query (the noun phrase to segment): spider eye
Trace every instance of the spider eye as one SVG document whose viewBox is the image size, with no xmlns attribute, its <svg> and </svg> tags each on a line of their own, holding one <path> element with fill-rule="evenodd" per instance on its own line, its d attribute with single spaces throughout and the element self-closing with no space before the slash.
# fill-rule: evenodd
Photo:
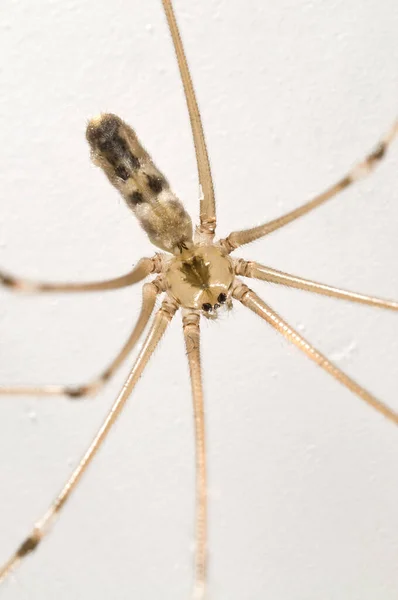
<svg viewBox="0 0 398 600">
<path fill-rule="evenodd" d="M 225 293 L 220 293 L 222 294 L 219 294 L 218 298 L 218 302 L 221 304 L 225 303 L 227 299 L 227 297 Z"/>
<path fill-rule="evenodd" d="M 207 312 L 211 311 L 212 309 L 212 305 L 209 303 L 205 303 L 202 305 L 202 309 Z"/>
</svg>

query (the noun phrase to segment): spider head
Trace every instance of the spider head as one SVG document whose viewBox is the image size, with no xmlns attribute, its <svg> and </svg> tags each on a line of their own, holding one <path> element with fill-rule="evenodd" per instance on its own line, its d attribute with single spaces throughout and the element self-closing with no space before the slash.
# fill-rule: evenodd
<svg viewBox="0 0 398 600">
<path fill-rule="evenodd" d="M 231 259 L 217 246 L 210 245 L 208 246 L 194 246 L 173 259 L 170 264 L 166 275 L 169 291 L 178 303 L 184 308 L 199 310 L 207 318 L 214 319 L 222 306 L 231 307 L 230 292 L 234 277 Z"/>
</svg>

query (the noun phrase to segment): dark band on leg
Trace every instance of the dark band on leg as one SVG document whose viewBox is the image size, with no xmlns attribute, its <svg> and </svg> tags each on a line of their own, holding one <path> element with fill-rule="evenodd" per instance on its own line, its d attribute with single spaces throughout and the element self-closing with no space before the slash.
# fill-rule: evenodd
<svg viewBox="0 0 398 600">
<path fill-rule="evenodd" d="M 39 544 L 41 540 L 37 533 L 33 534 L 27 538 L 25 540 L 18 549 L 16 553 L 18 558 L 22 558 L 29 554 L 35 550 Z"/>
<path fill-rule="evenodd" d="M 0 272 L 0 283 L 5 286 L 10 287 L 18 287 L 18 283 L 17 280 L 12 277 L 8 275 L 2 274 Z"/>
<path fill-rule="evenodd" d="M 74 399 L 83 397 L 83 396 L 87 395 L 87 389 L 84 385 L 79 387 L 71 388 L 65 388 L 64 393 L 66 395 L 71 398 L 75 398 Z"/>
<path fill-rule="evenodd" d="M 368 159 L 370 163 L 381 160 L 385 155 L 387 150 L 387 145 L 385 142 L 381 142 L 374 151 L 369 155 Z"/>
</svg>

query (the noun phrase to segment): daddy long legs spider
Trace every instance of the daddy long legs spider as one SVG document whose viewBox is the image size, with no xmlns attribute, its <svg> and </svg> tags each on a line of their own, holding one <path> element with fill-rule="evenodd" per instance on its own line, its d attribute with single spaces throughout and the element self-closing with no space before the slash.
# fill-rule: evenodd
<svg viewBox="0 0 398 600">
<path fill-rule="evenodd" d="M 128 114 L 125 109 L 124 111 L 116 111 L 114 112 L 119 112 L 125 117 L 127 121 L 131 122 L 132 125 L 137 128 L 138 133 L 143 142 L 148 148 L 151 153 L 154 157 L 155 161 L 159 164 L 160 168 L 165 172 L 167 177 L 170 179 L 171 183 L 175 186 L 175 178 L 174 176 L 172 177 L 168 170 L 163 166 L 164 162 L 160 160 L 160 157 L 158 160 L 158 152 L 153 149 L 149 142 L 148 140 L 147 142 L 147 136 L 145 136 L 141 133 L 140 129 L 136 123 L 131 119 L 128 118 Z M 332 386 L 331 399 L 332 397 L 335 402 L 337 402 L 336 396 L 339 396 L 340 398 L 344 398 L 345 401 L 343 406 L 344 408 L 344 413 L 347 418 L 351 415 L 351 410 L 353 415 L 357 413 L 354 413 L 354 409 L 349 408 L 349 407 L 354 400 L 352 397 L 351 399 L 349 395 L 348 396 L 338 387 Z M 267 199 L 269 196 L 271 203 L 271 200 L 272 194 L 268 194 L 268 190 L 263 187 L 267 188 L 268 183 L 266 184 L 265 185 L 263 181 L 260 185 L 258 177 L 263 178 L 264 174 L 263 170 L 258 170 L 257 175 L 257 196 L 258 194 L 258 188 L 259 184 L 260 186 L 264 191 L 264 201 L 261 201 L 260 206 L 261 210 L 266 210 L 264 211 L 268 212 L 268 206 L 266 206 Z M 341 311 L 337 313 L 342 315 L 343 310 L 348 312 L 348 314 L 352 315 L 352 308 L 348 308 L 350 307 L 345 303 L 342 303 L 342 307 L 336 308 L 334 308 L 337 301 L 336 301 L 334 302 L 333 303 L 333 311 Z M 370 313 L 370 309 L 366 309 L 354 305 L 354 309 L 361 315 L 369 315 L 365 318 L 367 319 L 371 319 Z M 251 257 L 255 255 L 255 250 L 260 247 L 261 244 L 257 244 L 256 246 L 250 247 L 246 250 L 245 256 Z M 319 377 L 321 382 L 324 383 L 325 377 L 320 377 L 315 370 L 315 375 L 313 370 L 309 369 L 309 370 L 304 372 L 308 373 L 311 378 L 313 377 L 317 382 L 317 378 Z M 320 401 L 319 393 L 317 396 L 314 392 L 313 388 L 311 387 L 311 391 L 310 398 L 313 405 L 314 399 L 318 402 Z M 303 307 L 307 302 L 309 306 L 311 306 L 312 298 L 310 301 L 309 295 L 305 293 L 305 298 L 303 298 L 302 305 Z M 293 352 L 293 350 L 287 350 L 288 355 L 292 354 L 292 360 L 296 360 L 300 362 L 300 369 L 302 364 L 299 360 L 296 353 Z M 374 136 L 374 138 L 370 139 L 370 135 L 367 142 L 367 147 L 372 147 L 378 136 Z M 336 198 L 336 203 L 341 202 L 339 203 L 344 204 L 344 211 L 348 210 L 348 202 L 344 202 L 342 198 L 340 198 L 339 201 Z M 351 161 L 353 161 L 361 155 L 361 148 L 359 148 L 359 151 L 355 154 L 357 155 L 352 154 Z M 241 213 L 240 214 L 240 215 L 244 214 L 242 204 L 242 196 L 240 193 L 240 201 L 236 203 L 239 204 Z M 317 302 L 320 302 L 321 300 L 325 302 L 325 306 L 332 306 L 332 305 L 329 300 L 325 299 L 318 299 Z M 238 152 L 236 159 L 235 157 L 235 161 L 239 159 L 237 163 L 236 164 L 237 166 L 241 166 L 241 161 L 242 159 Z M 259 222 L 263 215 L 256 212 L 256 214 L 255 218 L 256 222 Z M 269 292 L 268 293 L 268 288 L 272 288 L 275 286 L 266 286 L 267 290 L 267 300 L 270 296 L 270 294 L 275 294 L 275 291 Z M 279 263 L 275 265 L 269 261 L 268 258 L 261 262 L 266 262 L 266 264 L 272 264 L 272 266 L 277 266 L 278 268 L 280 263 Z M 80 412 L 75 408 L 74 407 L 73 417 L 74 423 L 76 420 L 76 414 Z M 25 299 L 20 298 L 20 299 L 15 301 L 18 303 L 23 301 L 23 299 L 25 303 L 31 301 L 30 299 L 24 298 Z M 59 373 L 59 378 L 63 380 L 65 376 L 64 371 L 60 370 Z M 98 189 L 102 190 L 97 193 L 102 194 L 105 186 L 103 182 L 104 181 L 101 181 L 102 185 Z M 330 231 L 332 227 L 328 221 L 327 224 L 327 231 L 328 235 L 330 235 Z M 261 288 L 257 286 L 256 288 L 263 296 L 265 292 L 261 291 L 264 290 L 264 286 Z M 290 298 L 297 298 L 302 296 L 292 292 Z M 284 236 L 288 237 L 288 233 L 293 232 L 293 226 L 289 228 L 289 232 L 284 232 Z M 222 350 L 219 351 L 222 356 L 225 352 L 224 347 L 225 349 L 225 344 L 221 345 Z M 269 337 L 260 338 L 265 340 L 263 341 L 268 343 L 268 339 L 273 339 L 271 335 L 267 336 Z M 289 204 L 289 208 L 293 208 L 299 204 L 299 202 Z M 268 161 L 265 161 L 264 164 L 268 163 L 271 169 L 271 165 L 273 165 L 273 161 L 271 159 Z M 297 192 L 293 189 L 290 193 L 289 197 L 293 197 Z M 56 196 L 53 195 L 51 199 L 54 206 L 56 203 Z M 360 192 L 354 192 L 354 190 L 350 190 L 352 191 L 350 192 L 347 191 L 345 197 L 347 197 L 349 193 L 353 194 L 356 193 L 358 194 Z M 42 409 L 42 407 L 35 406 L 35 409 L 38 414 Z M 226 212 L 229 212 L 230 208 L 230 205 L 226 203 L 225 208 Z M 352 226 L 349 230 L 347 226 L 347 228 L 343 230 L 347 233 L 345 234 L 348 235 L 348 230 L 351 234 L 352 230 Z M 346 281 L 350 281 L 349 285 L 345 286 L 354 289 L 354 285 L 351 283 L 351 279 Z M 389 323 L 392 323 L 391 319 L 393 319 L 394 315 L 389 314 L 386 316 L 390 319 Z M 300 270 L 296 269 L 295 271 L 299 274 L 303 273 L 303 276 L 307 275 L 300 269 Z M 261 329 L 257 322 L 258 321 L 255 321 L 256 325 L 255 327 L 257 332 L 260 328 Z M 336 356 L 337 354 L 337 360 L 342 360 L 342 358 L 338 356 L 339 354 L 336 349 L 335 352 Z M 91 107 L 87 110 L 87 114 L 92 114 L 93 111 Z M 321 210 L 328 211 L 332 211 L 332 209 L 328 207 L 325 207 Z M 378 192 L 376 184 L 373 184 L 376 186 L 372 188 L 374 193 Z M 294 227 L 302 227 L 301 222 L 297 222 Z M 305 403 L 305 405 L 308 401 L 308 399 L 306 398 L 301 398 L 301 401 Z M 355 245 L 352 242 L 349 247 L 352 248 L 353 246 L 356 248 L 358 247 L 356 242 Z M 211 547 L 212 556 L 216 553 L 214 547 Z M 270 236 L 267 241 L 272 245 L 271 241 L 274 236 Z M 179 197 L 183 199 L 185 202 L 185 198 L 183 194 L 179 193 Z M 319 222 L 325 226 L 325 217 L 322 221 L 322 218 Z M 86 379 L 86 374 L 82 372 L 82 380 Z M 245 191 L 247 191 L 247 185 L 246 180 L 247 178 L 245 176 Z M 294 248 L 294 244 L 292 241 L 291 245 L 291 247 L 289 243 L 289 248 L 293 249 Z M 305 325 L 307 329 L 306 328 L 306 332 L 310 326 L 306 321 Z M 234 223 L 231 227 L 231 229 L 236 229 L 236 223 Z M 331 283 L 333 282 L 325 277 L 322 279 Z M 346 165 L 342 165 L 342 170 L 338 173 L 339 176 L 341 172 L 345 172 L 343 167 Z M 274 399 L 276 402 L 277 398 L 279 402 L 279 396 L 274 395 Z M 349 261 L 346 256 L 346 261 L 342 264 L 346 265 Z M 44 549 L 45 545 L 44 543 L 39 552 L 43 552 L 43 547 Z M 271 179 L 272 175 L 267 173 L 267 178 Z M 261 350 L 260 349 L 260 354 L 262 354 L 263 350 L 263 346 L 260 346 Z M 239 218 L 239 223 L 245 217 L 241 216 Z M 375 387 L 377 386 L 372 385 L 372 389 L 378 390 L 379 389 Z M 336 281 L 336 285 L 339 284 L 340 286 L 340 278 L 337 282 L 337 278 Z M 389 296 L 387 295 L 393 296 L 393 295 L 392 291 L 390 294 L 387 293 L 384 295 Z M 308 381 L 311 381 L 311 386 L 313 385 L 313 379 L 308 379 Z M 259 353 L 259 349 L 256 343 L 257 352 L 255 353 L 257 354 Z M 250 359 L 253 360 L 254 356 L 250 353 Z M 48 143 L 44 149 L 44 155 L 46 151 L 46 148 L 48 148 Z M 246 224 L 250 227 L 251 223 L 249 220 Z M 328 249 L 330 244 L 331 239 L 328 239 Z M 289 367 L 286 366 L 284 369 L 284 374 L 286 371 Z M 352 371 L 358 380 L 359 378 L 354 371 Z M 18 272 L 21 272 L 21 268 L 19 268 L 15 270 Z M 245 541 L 242 538 L 241 542 L 244 546 Z M 366 267 L 366 271 L 370 271 L 370 267 Z M 261 365 L 261 369 L 265 369 L 265 365 Z M 218 161 L 216 157 L 215 160 L 216 166 L 218 163 Z M 337 330 L 337 323 L 336 325 L 333 329 L 332 331 L 333 333 L 336 327 Z M 316 408 L 313 407 L 313 410 L 320 410 L 318 407 Z M 361 409 L 361 411 L 356 414 L 358 414 L 362 415 L 363 413 Z M 383 126 L 386 127 L 387 123 L 386 124 L 383 120 Z M 94 301 L 91 297 L 90 299 L 90 303 L 94 302 Z M 348 349 L 349 349 L 353 346 L 349 344 L 348 344 Z M 93 370 L 95 373 L 95 366 L 93 362 Z M 214 560 L 212 564 L 214 565 L 214 561 L 218 560 L 214 556 Z M 257 200 L 257 201 L 254 206 L 258 206 L 258 198 Z M 284 293 L 287 294 L 289 290 L 284 290 Z M 79 315 L 79 319 L 81 322 L 82 318 L 81 315 Z M 38 418 L 40 421 L 42 417 L 39 414 Z M 341 152 L 342 151 L 340 145 L 339 146 L 339 152 Z M 333 214 L 333 212 L 327 212 L 328 215 Z M 340 355 L 343 354 L 344 355 L 344 351 L 340 351 Z M 234 39 L 236 43 L 236 41 L 237 37 L 235 34 Z M 94 174 L 96 175 L 97 179 L 99 178 L 98 173 Z M 59 273 L 59 269 L 56 273 L 58 278 Z M 37 302 L 38 301 L 34 300 L 35 304 L 35 306 L 37 306 Z M 94 404 L 92 401 L 92 405 L 94 405 L 92 409 L 94 409 L 95 405 L 95 401 Z M 315 244 L 314 248 L 317 248 L 320 247 Z M 319 339 L 323 342 L 323 337 L 322 339 L 320 335 Z M 229 174 L 229 181 L 231 181 L 230 172 Z M 331 176 L 328 182 L 329 184 L 330 179 L 333 180 L 333 176 L 332 178 Z M 72 306 L 75 301 L 75 299 L 72 300 Z M 79 407 L 82 408 L 83 404 L 82 402 Z M 363 184 L 362 187 L 367 185 L 371 185 L 369 184 Z M 282 236 L 282 232 L 281 232 L 277 235 Z M 15 400 L 14 398 L 14 405 L 17 401 L 16 398 Z M 337 220 L 336 222 L 338 226 L 340 224 Z M 356 219 L 355 224 L 356 226 L 358 223 Z M 280 190 L 276 196 L 280 195 Z M 354 225 L 353 221 L 351 221 L 351 225 Z M 264 535 L 266 535 L 266 531 L 264 529 Z M 365 150 L 365 146 L 362 146 L 364 151 Z M 50 173 L 54 173 L 53 172 L 50 168 Z M 306 241 L 306 245 L 305 247 L 309 246 Z M 251 172 L 250 173 L 251 178 L 253 176 Z M 245 194 L 245 203 L 246 201 L 246 192 Z M 372 290 L 371 290 L 369 285 L 369 291 L 374 291 Z M 321 305 L 317 303 L 316 306 L 320 306 Z M 245 405 L 246 403 L 246 396 L 244 396 L 245 398 Z M 269 494 L 267 490 L 267 499 Z M 309 334 L 306 336 L 310 338 L 310 335 Z M 19 449 L 22 446 L 18 446 L 18 451 Z M 133 448 L 132 453 L 136 450 Z M 173 533 L 174 536 L 174 527 L 172 531 Z M 184 33 L 184 38 L 185 40 L 186 36 Z M 225 199 L 221 202 L 225 203 Z M 228 233 L 227 229 L 224 233 Z M 238 347 L 242 347 L 241 343 Z M 287 347 L 283 345 L 283 349 Z M 242 142 L 239 139 L 239 144 Z M 336 271 L 337 274 L 339 274 L 339 271 Z M 218 329 L 222 329 L 219 327 L 215 328 Z M 24 375 L 23 373 L 24 378 L 26 377 L 25 373 Z M 330 385 L 327 382 L 326 386 Z M 234 181 L 235 181 L 235 176 L 233 177 Z M 11 260 L 10 262 L 10 266 L 12 264 Z M 75 377 L 73 374 L 73 379 L 75 379 Z M 321 389 L 321 387 L 319 387 L 319 392 Z M 224 398 L 224 391 L 222 395 Z M 258 406 L 256 402 L 256 404 L 256 409 Z M 215 568 L 215 566 L 213 566 L 213 571 Z M 368 285 L 367 281 L 366 280 L 366 285 Z M 384 318 L 385 317 L 380 317 L 380 319 Z M 304 366 L 301 368 L 306 369 Z M 149 65 L 148 67 L 148 73 L 149 71 Z M 174 131 L 174 125 L 173 127 L 173 133 Z M 393 160 L 389 158 L 389 161 Z M 354 203 L 354 200 L 352 200 L 352 203 Z M 275 216 L 277 216 L 277 213 L 275 213 Z M 360 217 L 363 217 L 362 213 Z M 37 271 L 38 274 L 41 271 Z M 242 311 L 238 311 L 241 313 L 242 315 Z M 350 398 L 350 400 L 347 400 L 347 398 Z M 264 432 L 266 432 L 266 429 L 264 429 Z M 74 501 L 74 504 L 76 504 L 76 501 Z M 64 519 L 61 519 L 60 524 L 61 522 Z M 263 591 L 266 588 L 262 588 Z M 275 159 L 274 157 L 274 161 L 277 162 Z M 313 175 L 312 171 L 310 174 Z M 270 365 L 269 361 L 267 364 Z M 197 87 L 199 87 L 197 82 Z M 234 193 L 239 193 L 235 191 Z M 135 232 L 136 230 L 138 228 L 135 228 Z M 355 243 L 356 241 L 356 236 L 355 238 Z M 214 344 L 214 339 L 212 343 Z M 43 371 L 43 372 L 45 376 L 45 372 Z M 82 189 L 82 186 L 79 188 Z M 335 213 L 335 214 L 339 214 L 340 213 Z M 81 409 L 84 410 L 88 410 L 86 409 Z M 67 514 L 67 511 L 64 513 Z M 337 173 L 337 169 L 336 167 L 336 171 Z M 50 210 L 54 210 L 53 208 Z M 220 213 L 220 209 L 219 207 L 219 211 Z M 363 212 L 365 211 L 361 211 L 361 213 Z M 360 228 L 360 224 L 359 222 L 359 226 Z M 267 244 L 267 248 L 269 247 Z M 11 256 L 11 252 L 10 250 L 10 254 Z M 137 257 L 139 256 L 137 253 Z M 342 267 L 340 267 L 341 271 Z M 328 316 L 329 320 L 330 316 Z M 231 319 L 229 319 L 230 323 Z M 369 322 L 368 320 L 365 322 Z M 265 333 L 261 335 L 265 335 Z M 274 367 L 274 371 L 275 373 L 275 369 Z M 257 465 L 258 469 L 259 465 Z M 389 326 L 393 327 L 392 325 Z M 296 389 L 296 385 L 295 388 L 293 389 Z M 243 133 L 242 130 L 241 133 Z M 305 147 L 305 145 L 302 146 Z M 288 161 L 287 164 L 289 164 Z M 313 183 L 310 184 L 313 185 Z M 317 278 L 320 279 L 320 277 Z M 279 311 L 282 312 L 282 310 Z M 252 395 L 254 395 L 253 392 Z M 383 431 L 385 431 L 384 428 Z M 72 13 L 73 15 L 73 10 Z M 216 20 L 215 23 L 217 22 Z M 129 40 L 130 42 L 130 37 Z M 101 108 L 103 107 L 98 107 Z M 334 157 L 336 156 L 335 154 Z M 235 163 L 230 163 L 233 164 Z M 298 167 L 293 167 L 296 168 Z M 248 196 L 250 195 L 249 193 Z M 276 238 L 276 233 L 275 235 Z M 265 239 L 264 242 L 265 244 Z M 302 243 L 301 246 L 303 245 Z M 135 255 L 134 258 L 135 260 Z M 373 277 L 373 272 L 372 275 Z M 138 303 L 138 298 L 137 301 Z M 77 308 L 75 309 L 78 310 Z M 364 318 L 363 316 L 362 319 Z M 265 402 L 265 397 L 264 400 Z M 7 406 L 9 405 L 4 405 Z M 282 440 L 281 443 L 282 445 Z M 262 502 L 261 505 L 263 504 Z M 73 509 L 68 509 L 71 510 Z M 129 550 L 130 552 L 130 547 Z M 35 559 L 38 560 L 40 559 Z M 263 567 L 264 569 L 264 564 Z M 217 571 L 215 574 L 216 575 Z M 163 590 L 163 585 L 162 588 Z M 144 591 L 143 594 L 145 593 Z M 263 162 L 263 158 L 262 161 Z M 76 306 L 77 307 L 77 303 Z M 344 360 L 344 356 L 343 357 Z"/>
</svg>

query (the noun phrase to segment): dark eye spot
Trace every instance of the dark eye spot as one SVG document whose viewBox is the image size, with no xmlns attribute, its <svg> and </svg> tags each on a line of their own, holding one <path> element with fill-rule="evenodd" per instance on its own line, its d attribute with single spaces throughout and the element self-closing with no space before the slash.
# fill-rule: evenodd
<svg viewBox="0 0 398 600">
<path fill-rule="evenodd" d="M 218 298 L 218 302 L 221 304 L 225 303 L 227 299 L 227 297 L 225 293 L 220 293 L 222 294 L 219 294 Z"/>
<path fill-rule="evenodd" d="M 210 312 L 212 309 L 212 305 L 209 303 L 205 303 L 202 305 L 202 309 L 206 312 Z"/>
</svg>

